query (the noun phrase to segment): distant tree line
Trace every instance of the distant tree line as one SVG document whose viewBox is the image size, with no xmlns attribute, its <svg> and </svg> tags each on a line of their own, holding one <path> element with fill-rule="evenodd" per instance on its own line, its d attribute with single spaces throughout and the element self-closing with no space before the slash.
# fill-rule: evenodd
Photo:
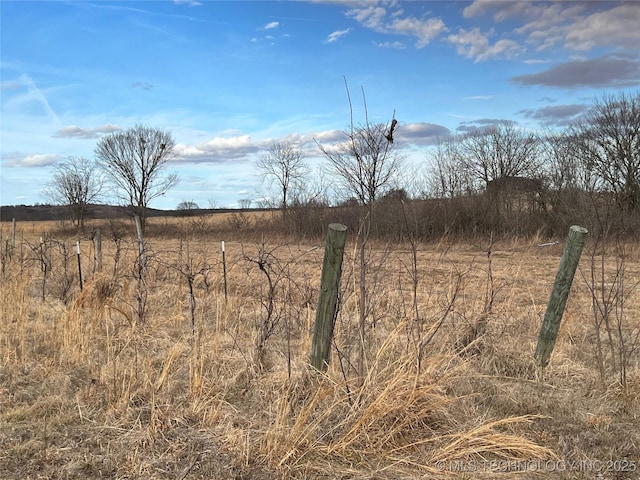
<svg viewBox="0 0 640 480">
<path fill-rule="evenodd" d="M 341 221 L 367 237 L 392 235 L 402 238 L 409 230 L 424 239 L 449 234 L 473 235 L 488 233 L 561 235 L 573 223 L 612 229 L 621 233 L 640 233 L 640 93 L 607 95 L 597 100 L 580 120 L 561 131 L 549 130 L 538 132 L 521 128 L 507 120 L 463 134 L 443 138 L 426 154 L 423 172 L 409 171 L 393 135 L 401 128 L 394 116 L 390 122 L 377 124 L 369 122 L 365 104 L 365 123 L 354 124 L 352 112 L 350 126 L 337 144 L 317 144 L 325 162 L 321 171 L 312 173 L 300 148 L 289 142 L 273 142 L 254 164 L 268 186 L 276 192 L 271 207 L 280 209 L 282 214 L 269 228 L 304 235 L 322 235 L 327 222 Z M 130 129 L 105 136 L 98 141 L 93 162 L 83 158 L 70 158 L 55 167 L 45 195 L 49 202 L 69 205 L 74 222 L 82 227 L 87 204 L 97 201 L 106 191 L 114 195 L 144 220 L 150 201 L 164 194 L 178 182 L 177 175 L 164 172 L 174 154 L 175 142 L 169 132 L 137 124 Z M 186 199 L 176 207 L 185 215 L 198 210 L 198 204 Z"/>
<path fill-rule="evenodd" d="M 541 132 L 524 129 L 509 121 L 441 139 L 425 159 L 425 181 L 416 187 L 416 171 L 404 171 L 402 159 L 386 135 L 392 135 L 391 123 L 375 125 L 367 124 L 345 131 L 343 141 L 336 145 L 318 145 L 327 160 L 329 178 L 336 179 L 331 189 L 313 182 L 308 174 L 295 176 L 299 187 L 287 207 L 286 229 L 304 234 L 320 234 L 326 221 L 342 221 L 357 231 L 362 229 L 360 210 L 364 209 L 372 223 L 366 227 L 376 236 L 393 235 L 403 237 L 409 227 L 422 238 L 431 238 L 448 234 L 472 235 L 489 233 L 563 235 L 573 223 L 629 234 L 640 232 L 640 92 L 633 94 L 608 95 L 596 100 L 583 118 L 561 131 L 546 130 Z M 266 177 L 272 173 L 265 166 L 284 165 L 270 149 L 257 166 Z M 392 161 L 369 163 L 371 151 L 381 146 Z M 309 172 L 297 164 L 297 172 Z"/>
</svg>

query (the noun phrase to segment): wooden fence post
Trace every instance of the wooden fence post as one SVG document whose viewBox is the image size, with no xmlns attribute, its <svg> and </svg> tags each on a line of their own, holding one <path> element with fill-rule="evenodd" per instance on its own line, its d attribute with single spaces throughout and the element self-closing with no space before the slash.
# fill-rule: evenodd
<svg viewBox="0 0 640 480">
<path fill-rule="evenodd" d="M 95 234 L 96 244 L 97 269 L 99 273 L 100 271 L 101 273 L 103 266 L 102 247 L 102 243 L 101 230 L 97 229 Z"/>
<path fill-rule="evenodd" d="M 584 227 L 572 226 L 569 231 L 567 242 L 562 256 L 553 288 L 541 328 L 537 346 L 534 356 L 544 368 L 548 365 L 556 340 L 566 303 L 588 231 Z"/>
<path fill-rule="evenodd" d="M 16 241 L 16 219 L 14 218 L 12 218 L 12 222 L 11 241 L 11 246 L 12 250 L 15 249 Z"/>
<path fill-rule="evenodd" d="M 79 286 L 81 293 L 83 289 L 83 279 L 82 274 L 81 259 L 80 242 L 76 240 L 77 265 L 78 264 Z"/>
<path fill-rule="evenodd" d="M 223 270 L 224 293 L 225 303 L 227 300 L 228 295 L 227 278 L 226 260 L 225 251 L 225 243 L 223 240 L 221 243 L 222 258 Z"/>
<path fill-rule="evenodd" d="M 310 359 L 311 366 L 320 371 L 325 371 L 328 365 L 330 350 L 337 311 L 339 287 L 347 228 L 344 224 L 331 223 L 328 228 L 321 279 L 321 286 L 314 328 Z"/>
<path fill-rule="evenodd" d="M 137 306 L 137 319 L 139 323 L 144 323 L 145 320 L 147 300 L 147 289 L 144 280 L 146 265 L 146 257 L 144 245 L 143 229 L 141 219 L 139 215 L 134 216 L 138 241 L 139 255 L 136 261 L 137 275 L 137 288 L 136 292 Z"/>
<path fill-rule="evenodd" d="M 135 223 L 138 241 L 139 252 L 140 258 L 140 265 L 144 266 L 146 263 L 145 259 L 144 244 L 144 240 L 141 220 L 139 215 L 135 215 Z"/>
</svg>

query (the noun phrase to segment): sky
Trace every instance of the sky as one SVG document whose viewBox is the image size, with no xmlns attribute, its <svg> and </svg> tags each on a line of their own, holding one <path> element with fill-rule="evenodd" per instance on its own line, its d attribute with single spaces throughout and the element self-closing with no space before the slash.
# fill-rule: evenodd
<svg viewBox="0 0 640 480">
<path fill-rule="evenodd" d="M 640 90 L 640 2 L 606 1 L 399 1 L 395 0 L 235 1 L 180 0 L 134 1 L 0 1 L 0 205 L 46 203 L 43 193 L 57 163 L 74 156 L 93 159 L 97 142 L 104 136 L 141 124 L 171 132 L 177 147 L 166 171 L 179 175 L 179 185 L 150 203 L 153 208 L 173 209 L 182 201 L 193 201 L 201 207 L 232 207 L 270 197 L 269 184 L 255 169 L 255 161 L 275 141 L 290 142 L 303 151 L 316 181 L 324 163 L 316 143 L 330 146 L 351 123 L 345 78 L 352 96 L 354 124 L 364 123 L 363 90 L 370 122 L 389 122 L 394 113 L 399 122 L 395 134 L 396 147 L 407 159 L 411 176 L 418 178 L 434 144 L 447 136 L 508 119 L 527 130 L 561 129 L 584 114 L 595 99 L 621 92 L 634 93 Z"/>
</svg>

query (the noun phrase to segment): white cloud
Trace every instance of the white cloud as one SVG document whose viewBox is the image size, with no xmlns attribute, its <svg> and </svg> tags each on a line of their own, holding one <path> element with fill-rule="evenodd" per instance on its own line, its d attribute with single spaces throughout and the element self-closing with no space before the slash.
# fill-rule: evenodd
<svg viewBox="0 0 640 480">
<path fill-rule="evenodd" d="M 215 137 L 210 140 L 194 145 L 177 144 L 175 148 L 176 160 L 186 162 L 209 162 L 214 163 L 223 162 L 235 159 L 245 158 L 265 148 L 265 142 L 259 142 L 253 141 L 249 135 L 241 135 L 225 137 Z"/>
<path fill-rule="evenodd" d="M 510 59 L 522 53 L 525 49 L 513 40 L 507 39 L 498 40 L 495 44 L 491 45 L 487 36 L 482 33 L 477 27 L 471 30 L 459 29 L 457 34 L 452 34 L 447 37 L 447 41 L 455 46 L 458 53 L 468 58 L 473 58 L 475 62 L 485 61 L 492 59 L 505 58 Z"/>
<path fill-rule="evenodd" d="M 484 15 L 493 10 L 494 12 L 493 19 L 498 22 L 502 22 L 511 17 L 524 14 L 531 9 L 536 7 L 530 1 L 514 1 L 492 0 L 476 0 L 462 10 L 464 18 L 471 18 Z"/>
<path fill-rule="evenodd" d="M 363 26 L 377 32 L 411 36 L 417 38 L 416 45 L 417 48 L 423 48 L 435 38 L 447 30 L 447 27 L 441 19 L 436 17 L 426 18 L 417 18 L 409 16 L 403 16 L 403 10 L 399 8 L 390 11 L 376 4 L 366 4 L 368 5 L 351 8 L 346 14 L 357 21 Z M 394 2 L 389 2 L 389 8 L 398 7 Z M 387 20 L 387 14 L 391 18 Z"/>
<path fill-rule="evenodd" d="M 394 137 L 398 144 L 402 146 L 417 145 L 428 145 L 436 143 L 437 139 L 451 134 L 450 130 L 444 126 L 430 123 L 418 122 L 416 123 L 400 124 L 394 132 Z M 312 147 L 306 142 L 311 139 L 320 144 L 329 151 L 338 151 L 344 146 L 347 139 L 343 130 L 328 130 L 311 135 L 311 134 L 300 136 L 300 143 L 304 146 Z"/>
<path fill-rule="evenodd" d="M 4 164 L 8 167 L 40 167 L 52 165 L 61 160 L 61 156 L 54 154 L 36 154 L 22 157 L 15 155 L 8 156 Z"/>
<path fill-rule="evenodd" d="M 313 157 L 318 155 L 318 148 L 316 142 L 323 144 L 332 144 L 345 139 L 344 131 L 336 129 L 317 132 L 297 133 L 278 138 L 270 138 L 255 140 L 248 134 L 243 134 L 236 130 L 225 131 L 207 141 L 194 144 L 178 143 L 175 148 L 175 161 L 181 163 L 210 163 L 221 164 L 236 161 L 252 161 L 256 155 L 265 150 L 275 141 L 287 142 L 303 150 L 306 156 Z"/>
<path fill-rule="evenodd" d="M 327 142 L 326 143 L 341 141 L 340 140 L 344 139 L 344 132 L 341 130 L 333 129 L 319 132 L 315 134 L 308 134 L 302 137 L 302 142 L 311 142 L 315 140 L 319 143 Z"/>
<path fill-rule="evenodd" d="M 122 129 L 119 125 L 106 124 L 101 126 L 92 128 L 81 128 L 75 125 L 70 125 L 62 128 L 55 132 L 53 136 L 57 138 L 68 138 L 91 139 L 96 138 L 102 134 L 108 134 Z"/>
<path fill-rule="evenodd" d="M 579 51 L 588 51 L 603 45 L 620 47 L 636 50 L 640 40 L 640 3 L 636 2 L 613 3 L 603 2 L 542 2 L 487 0 L 477 0 L 463 9 L 464 18 L 472 18 L 490 14 L 495 22 L 503 22 L 510 19 L 522 20 L 522 26 L 515 29 L 514 33 L 526 35 L 528 43 L 540 50 L 563 44 L 568 49 Z"/>
<path fill-rule="evenodd" d="M 446 137 L 451 135 L 451 131 L 446 127 L 431 123 L 420 122 L 416 123 L 402 124 L 398 127 L 394 136 L 399 144 L 414 145 L 433 145 L 437 143 L 440 138 Z"/>
<path fill-rule="evenodd" d="M 281 24 L 277 21 L 273 21 L 266 24 L 263 27 L 264 30 L 275 29 L 277 29 L 280 25 Z"/>
<path fill-rule="evenodd" d="M 338 40 L 342 37 L 348 34 L 351 30 L 350 28 L 348 29 L 335 31 L 328 35 L 327 40 L 326 38 L 325 43 L 332 43 Z"/>
<path fill-rule="evenodd" d="M 201 6 L 202 4 L 201 2 L 194 0 L 173 0 L 174 4 L 182 5 L 180 4 L 182 4 L 194 7 L 195 6 Z"/>
<path fill-rule="evenodd" d="M 640 44 L 640 3 L 635 3 L 624 4 L 607 11 L 594 13 L 585 18 L 579 20 L 568 27 L 566 37 L 566 47 L 574 50 L 585 51 L 601 45 L 619 45 L 636 50 Z"/>
<path fill-rule="evenodd" d="M 376 46 L 382 48 L 384 48 L 405 49 L 406 47 L 402 42 L 396 41 L 392 42 L 388 41 L 384 42 L 377 42 L 373 41 L 372 43 Z"/>
<path fill-rule="evenodd" d="M 439 18 L 420 19 L 409 17 L 407 18 L 397 18 L 390 24 L 390 30 L 395 33 L 414 36 L 417 37 L 416 47 L 421 48 L 427 45 L 435 38 L 448 30 L 443 21 Z"/>
<path fill-rule="evenodd" d="M 369 5 L 369 6 L 357 8 L 353 8 L 347 11 L 347 16 L 352 17 L 364 26 L 375 30 L 383 28 L 383 20 L 387 13 L 385 9 L 381 7 L 373 5 Z"/>
</svg>

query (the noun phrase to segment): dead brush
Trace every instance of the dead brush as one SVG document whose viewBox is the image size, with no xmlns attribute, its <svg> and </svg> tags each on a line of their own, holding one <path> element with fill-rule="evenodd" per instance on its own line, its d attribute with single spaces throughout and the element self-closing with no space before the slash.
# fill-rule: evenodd
<svg viewBox="0 0 640 480">
<path fill-rule="evenodd" d="M 0 293 L 0 310 L 2 314 L 0 318 L 0 361 L 4 364 L 21 363 L 26 354 L 28 358 L 27 351 L 29 347 L 29 327 L 28 323 L 29 317 L 34 315 L 32 311 L 34 304 L 28 301 L 29 280 L 26 276 L 12 275 L 11 281 L 4 279 Z"/>
<path fill-rule="evenodd" d="M 457 398 L 449 393 L 451 379 L 463 374 L 464 365 L 451 353 L 423 359 L 421 369 L 417 369 L 416 353 L 403 357 L 389 353 L 401 351 L 402 333 L 406 327 L 401 324 L 379 350 L 361 386 L 349 391 L 343 381 L 333 374 L 306 376 L 286 389 L 277 405 L 274 420 L 262 439 L 259 452 L 269 467 L 293 476 L 314 473 L 323 473 L 338 477 L 357 471 L 384 472 L 388 475 L 406 475 L 442 473 L 436 467 L 439 460 L 478 458 L 496 458 L 511 460 L 555 457 L 552 452 L 517 434 L 503 430 L 531 422 L 532 416 L 511 417 L 467 427 L 455 415 Z"/>
</svg>

